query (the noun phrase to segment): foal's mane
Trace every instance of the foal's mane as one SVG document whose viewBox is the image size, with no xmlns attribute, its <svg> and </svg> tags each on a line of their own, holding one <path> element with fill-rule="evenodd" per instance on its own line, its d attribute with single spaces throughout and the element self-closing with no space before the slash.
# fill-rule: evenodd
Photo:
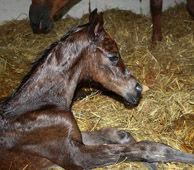
<svg viewBox="0 0 194 170">
<path fill-rule="evenodd" d="M 64 42 L 69 36 L 81 30 L 82 30 L 82 28 L 86 27 L 91 24 L 90 23 L 86 23 L 86 24 L 81 25 L 77 27 L 74 27 L 61 37 L 61 39 L 52 43 L 49 47 L 45 49 L 38 59 L 34 62 L 32 63 L 33 65 L 31 69 L 24 77 L 21 82 L 15 90 L 11 95 L 4 103 L 7 103 L 9 100 L 10 99 L 14 97 L 15 95 L 27 81 L 39 65 L 40 63 L 44 61 L 49 54 L 51 50 L 57 46 L 60 42 Z M 1 108 L 1 104 L 0 106 Z"/>
</svg>

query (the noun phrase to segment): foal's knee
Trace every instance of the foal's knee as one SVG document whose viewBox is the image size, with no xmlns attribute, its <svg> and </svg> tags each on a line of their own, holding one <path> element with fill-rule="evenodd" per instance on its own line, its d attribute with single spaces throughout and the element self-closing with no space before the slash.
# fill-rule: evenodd
<svg viewBox="0 0 194 170">
<path fill-rule="evenodd" d="M 128 143 L 135 142 L 135 140 L 131 134 L 130 133 L 123 130 L 120 130 L 116 128 L 105 128 L 107 129 L 96 130 L 98 131 L 86 132 L 82 132 L 82 139 L 84 144 L 87 145 L 95 145 L 112 144 L 124 144 Z"/>
</svg>

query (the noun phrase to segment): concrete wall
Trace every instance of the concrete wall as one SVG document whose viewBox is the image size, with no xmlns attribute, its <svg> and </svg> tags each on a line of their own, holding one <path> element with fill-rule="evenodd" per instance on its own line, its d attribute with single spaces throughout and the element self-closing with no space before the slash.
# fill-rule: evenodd
<svg viewBox="0 0 194 170">
<path fill-rule="evenodd" d="M 149 0 L 142 0 L 140 3 L 140 0 L 90 0 L 91 2 L 91 9 L 98 8 L 98 11 L 103 11 L 107 9 L 115 8 L 119 8 L 125 10 L 130 10 L 136 13 L 140 14 L 149 15 L 150 13 Z M 0 23 L 7 20 L 16 19 L 22 19 L 28 17 L 28 13 L 30 4 L 31 4 L 31 0 L 0 0 Z M 68 14 L 74 17 L 78 17 L 79 18 L 84 14 L 88 13 L 89 4 L 89 0 L 71 0 L 75 2 L 80 1 L 72 7 L 67 13 Z M 163 0 L 163 10 L 165 10 L 172 6 L 176 6 L 175 5 L 186 1 L 184 0 Z"/>
</svg>

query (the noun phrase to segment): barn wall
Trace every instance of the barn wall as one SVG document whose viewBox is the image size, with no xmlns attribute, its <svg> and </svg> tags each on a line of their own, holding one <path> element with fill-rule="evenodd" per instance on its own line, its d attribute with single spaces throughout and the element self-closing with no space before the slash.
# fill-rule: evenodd
<svg viewBox="0 0 194 170">
<path fill-rule="evenodd" d="M 117 7 L 124 10 L 130 10 L 136 13 L 141 14 L 148 15 L 150 14 L 149 5 L 149 0 L 138 0 L 90 0 L 91 1 L 91 9 L 98 8 L 98 11 L 102 11 L 108 9 L 115 8 Z M 0 23 L 3 23 L 3 21 L 14 19 L 22 19 L 28 17 L 28 12 L 31 1 L 32 0 L 0 0 Z M 72 7 L 67 13 L 68 14 L 74 17 L 78 17 L 79 18 L 84 14 L 88 13 L 88 7 L 89 9 L 88 0 L 71 0 L 75 2 L 80 1 Z M 165 10 L 169 8 L 170 7 L 182 2 L 185 2 L 185 0 L 164 0 L 163 6 L 163 10 Z"/>
</svg>

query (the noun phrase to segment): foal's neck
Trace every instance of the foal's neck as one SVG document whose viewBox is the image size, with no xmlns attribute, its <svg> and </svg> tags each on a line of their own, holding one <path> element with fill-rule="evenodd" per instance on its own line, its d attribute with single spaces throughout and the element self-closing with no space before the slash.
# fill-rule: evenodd
<svg viewBox="0 0 194 170">
<path fill-rule="evenodd" d="M 69 109 L 71 104 L 75 89 L 83 74 L 84 62 L 84 58 L 83 54 L 84 48 L 82 48 L 78 42 L 73 43 L 59 42 L 48 54 L 45 58 L 43 58 L 26 81 L 20 88 L 16 90 L 16 91 L 4 106 L 4 115 L 10 116 L 13 115 L 20 115 L 27 112 L 39 109 L 48 105 L 57 105 L 65 109 Z"/>
</svg>

